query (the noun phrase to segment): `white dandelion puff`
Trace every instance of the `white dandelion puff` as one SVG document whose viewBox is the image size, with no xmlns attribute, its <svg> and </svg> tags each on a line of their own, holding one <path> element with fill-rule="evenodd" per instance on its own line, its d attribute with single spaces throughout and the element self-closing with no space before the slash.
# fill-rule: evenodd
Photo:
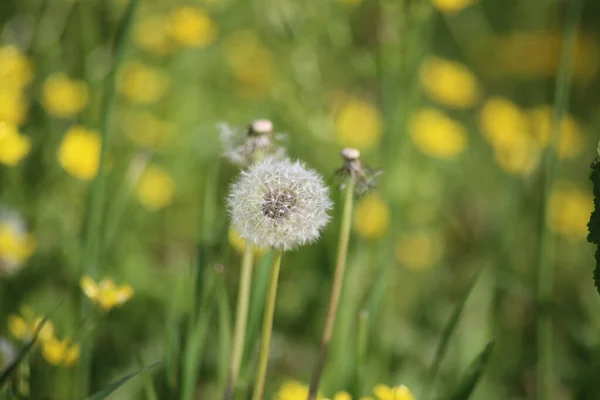
<svg viewBox="0 0 600 400">
<path fill-rule="evenodd" d="M 288 159 L 281 161 L 270 158 L 262 162 L 251 166 L 249 170 L 243 171 L 240 178 L 232 185 L 228 200 L 228 205 L 233 225 L 243 238 L 258 246 L 287 250 L 316 241 L 329 219 L 327 212 L 332 206 L 328 190 L 325 186 L 321 177 L 316 171 L 309 169 L 301 162 L 294 162 Z"/>
<path fill-rule="evenodd" d="M 224 157 L 234 165 L 243 166 L 247 166 L 251 164 L 255 161 L 257 154 L 261 154 L 261 157 L 266 158 L 284 159 L 286 157 L 285 148 L 275 143 L 283 139 L 280 133 L 273 134 L 273 125 L 271 121 L 267 119 L 259 119 L 252 122 L 245 129 L 233 128 L 226 123 L 221 123 L 217 125 L 220 130 L 220 140 L 222 144 Z"/>
</svg>

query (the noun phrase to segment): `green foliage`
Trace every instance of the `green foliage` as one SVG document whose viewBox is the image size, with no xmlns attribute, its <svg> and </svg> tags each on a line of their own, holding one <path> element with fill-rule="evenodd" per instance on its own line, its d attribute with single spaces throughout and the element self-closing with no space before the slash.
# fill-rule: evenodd
<svg viewBox="0 0 600 400">
<path fill-rule="evenodd" d="M 589 233 L 587 237 L 588 241 L 597 245 L 595 255 L 596 265 L 593 274 L 594 283 L 600 295 L 600 162 L 597 158 L 591 165 L 592 172 L 590 173 L 590 178 L 593 184 L 594 205 L 594 209 L 590 217 L 590 220 L 588 226 Z"/>
<path fill-rule="evenodd" d="M 86 400 L 102 400 L 106 399 L 117 390 L 133 378 L 142 373 L 147 369 L 151 368 L 159 364 L 161 361 L 157 361 L 147 366 L 134 372 L 125 376 L 119 380 L 109 385 L 103 389 L 87 397 Z"/>
<path fill-rule="evenodd" d="M 487 366 L 492 354 L 494 346 L 494 341 L 490 341 L 479 355 L 471 363 L 457 387 L 448 398 L 450 400 L 465 400 L 469 399 L 481 378 Z"/>
</svg>

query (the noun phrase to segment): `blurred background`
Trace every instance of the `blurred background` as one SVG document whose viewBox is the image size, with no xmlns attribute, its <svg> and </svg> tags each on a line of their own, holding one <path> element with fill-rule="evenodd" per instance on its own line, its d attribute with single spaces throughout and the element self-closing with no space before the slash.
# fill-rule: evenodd
<svg viewBox="0 0 600 400">
<path fill-rule="evenodd" d="M 318 243 L 285 254 L 275 315 L 273 344 L 267 389 L 269 399 L 286 380 L 308 382 L 321 335 L 331 285 L 340 221 L 340 193 L 333 173 L 343 165 L 338 153 L 345 145 L 360 149 L 363 163 L 382 171 L 375 190 L 356 202 L 346 280 L 322 392 L 350 391 L 357 397 L 377 383 L 409 386 L 418 399 L 443 329 L 478 270 L 479 275 L 442 364 L 435 393 L 443 397 L 489 340 L 497 341 L 491 362 L 473 399 L 533 399 L 536 358 L 535 336 L 537 272 L 543 231 L 551 254 L 541 254 L 554 269 L 552 304 L 555 399 L 600 399 L 596 384 L 600 371 L 600 298 L 593 285 L 594 247 L 585 240 L 592 203 L 590 164 L 595 157 L 600 123 L 600 3 L 586 0 L 574 40 L 564 49 L 565 10 L 578 1 L 540 0 L 236 0 L 139 0 L 116 81 L 116 96 L 106 144 L 105 198 L 101 205 L 99 266 L 92 272 L 84 264 L 91 188 L 99 167 L 103 100 L 114 58 L 110 50 L 118 22 L 128 3 L 124 0 L 3 0 L 0 5 L 0 326 L 0 366 L 15 355 L 36 317 L 52 313 L 54 347 L 32 351 L 29 360 L 32 398 L 70 399 L 75 382 L 81 334 L 82 275 L 111 279 L 129 300 L 99 317 L 86 336 L 92 343 L 90 388 L 96 390 L 154 360 L 163 361 L 151 373 L 159 398 L 177 398 L 179 365 L 186 352 L 186 317 L 190 312 L 189 276 L 199 275 L 200 287 L 217 278 L 219 287 L 205 304 L 214 304 L 193 398 L 215 400 L 222 389 L 235 304 L 242 243 L 230 228 L 223 198 L 239 169 L 223 160 L 219 123 L 243 129 L 255 118 L 271 119 L 291 157 L 302 159 L 325 176 L 335 202 L 332 220 Z M 566 50 L 573 53 L 569 101 L 554 145 L 550 133 L 560 59 Z M 557 154 L 552 186 L 545 198 L 543 158 L 552 145 Z M 135 378 L 120 389 L 113 399 L 143 398 L 144 379 Z M 359 357 L 357 327 L 366 337 L 366 351 Z"/>
</svg>

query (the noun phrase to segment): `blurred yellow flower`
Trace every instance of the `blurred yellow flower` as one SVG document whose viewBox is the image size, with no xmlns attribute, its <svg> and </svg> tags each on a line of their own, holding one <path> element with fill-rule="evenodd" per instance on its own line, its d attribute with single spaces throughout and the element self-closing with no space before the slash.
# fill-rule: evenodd
<svg viewBox="0 0 600 400">
<path fill-rule="evenodd" d="M 271 88 L 276 76 L 276 67 L 270 52 L 262 45 L 258 37 L 252 31 L 238 31 L 231 34 L 224 39 L 222 47 L 223 56 L 231 69 L 235 78 L 241 85 L 241 94 L 250 98 L 260 98 L 265 96 Z"/>
<path fill-rule="evenodd" d="M 400 237 L 396 244 L 395 251 L 396 259 L 402 266 L 412 270 L 424 270 L 430 268 L 438 262 L 441 256 L 442 248 L 439 237 L 430 232 L 423 231 L 411 234 L 407 234 Z"/>
<path fill-rule="evenodd" d="M 171 203 L 175 186 L 174 181 L 167 171 L 160 167 L 155 165 L 149 165 L 142 174 L 137 184 L 136 191 L 139 202 L 147 209 L 151 211 L 155 211 L 168 206 Z"/>
<path fill-rule="evenodd" d="M 465 66 L 456 62 L 451 61 L 436 57 L 431 57 L 422 63 L 420 70 L 420 79 L 424 92 L 433 100 L 447 106 L 462 109 L 473 107 L 479 98 L 479 86 L 477 80 L 471 71 Z"/>
<path fill-rule="evenodd" d="M 379 384 L 374 387 L 373 391 L 378 400 L 414 400 L 414 397 L 409 389 L 404 385 L 393 387 L 389 387 L 383 384 Z"/>
<path fill-rule="evenodd" d="M 42 322 L 43 318 L 36 316 L 30 308 L 23 307 L 21 311 L 21 315 L 11 314 L 8 317 L 8 329 L 15 338 L 22 341 L 28 341 L 32 339 L 34 334 Z M 51 321 L 46 321 L 46 322 L 41 329 L 37 339 L 43 342 L 52 338 L 54 334 L 54 327 Z"/>
<path fill-rule="evenodd" d="M 184 6 L 174 10 L 169 17 L 168 26 L 169 33 L 172 38 L 183 45 L 198 47 L 203 47 L 209 45 L 216 39 L 217 33 L 217 27 L 205 10 L 197 7 Z"/>
<path fill-rule="evenodd" d="M 338 143 L 343 146 L 356 148 L 360 150 L 364 150 L 372 148 L 378 144 L 382 134 L 382 121 L 380 113 L 378 109 L 366 101 L 356 98 L 351 98 L 343 104 L 336 117 L 336 134 Z"/>
<path fill-rule="evenodd" d="M 453 120 L 440 110 L 429 108 L 421 109 L 410 121 L 409 126 L 409 132 L 413 142 L 418 149 L 426 154 L 440 159 L 447 160 L 455 158 L 466 150 L 468 139 L 467 134 L 463 126 L 458 122 Z"/>
<path fill-rule="evenodd" d="M 173 125 L 165 121 L 160 120 L 151 113 L 147 111 L 133 111 L 124 116 L 123 121 L 123 129 L 128 138 L 138 145 L 149 148 L 153 150 L 163 150 L 171 144 L 173 136 L 174 129 Z"/>
<path fill-rule="evenodd" d="M 70 345 L 70 341 L 67 339 L 61 341 L 55 337 L 51 337 L 50 339 L 42 343 L 42 355 L 47 362 L 53 365 L 60 366 L 69 367 L 75 364 L 78 360 L 80 351 L 79 344 Z"/>
<path fill-rule="evenodd" d="M 22 90 L 8 87 L 0 85 L 0 121 L 16 125 L 22 124 L 26 120 L 28 109 L 28 103 Z"/>
<path fill-rule="evenodd" d="M 538 143 L 528 135 L 515 133 L 507 136 L 511 141 L 506 140 L 494 146 L 494 153 L 495 159 L 499 166 L 507 172 L 511 174 L 524 175 L 528 175 L 535 170 L 539 163 L 540 157 L 540 148 Z"/>
<path fill-rule="evenodd" d="M 10 166 L 14 166 L 20 162 L 30 151 L 31 145 L 29 138 L 20 134 L 15 126 L 0 121 L 0 164 Z"/>
<path fill-rule="evenodd" d="M 529 135 L 529 122 L 526 113 L 514 103 L 503 97 L 491 97 L 485 103 L 481 110 L 479 117 L 479 124 L 482 131 L 487 140 L 493 145 L 501 145 L 510 144 L 515 136 L 522 136 Z"/>
<path fill-rule="evenodd" d="M 558 153 L 560 158 L 572 158 L 580 154 L 583 149 L 583 139 L 577 122 L 571 117 L 566 114 L 560 125 L 560 136 L 558 140 Z M 532 134 L 539 142 L 541 146 L 547 146 L 551 138 L 552 117 L 553 109 L 551 106 L 543 105 L 530 110 L 529 114 Z"/>
<path fill-rule="evenodd" d="M 228 240 L 230 244 L 239 254 L 243 254 L 246 244 L 246 240 L 241 237 L 238 231 L 237 231 L 231 226 L 228 231 Z M 263 256 L 269 250 L 265 248 L 255 247 L 254 251 L 254 255 L 257 259 Z"/>
<path fill-rule="evenodd" d="M 172 49 L 172 43 L 168 34 L 168 21 L 166 16 L 160 15 L 151 15 L 140 18 L 136 24 L 133 34 L 133 39 L 138 46 L 145 50 L 158 55 L 167 55 Z"/>
<path fill-rule="evenodd" d="M 54 73 L 47 78 L 43 85 L 43 94 L 42 102 L 47 112 L 55 116 L 65 118 L 75 116 L 85 108 L 88 102 L 89 97 L 87 84 L 84 81 L 71 79 L 65 73 Z"/>
<path fill-rule="evenodd" d="M 84 294 L 104 311 L 108 311 L 115 307 L 121 306 L 133 296 L 133 290 L 131 286 L 126 284 L 117 287 L 112 279 L 104 279 L 97 284 L 90 276 L 83 276 L 80 281 L 80 285 Z"/>
<path fill-rule="evenodd" d="M 466 7 L 474 3 L 477 0 L 432 0 L 434 7 L 443 12 L 455 12 L 461 10 Z"/>
<path fill-rule="evenodd" d="M 333 396 L 332 400 L 352 400 L 352 398 L 350 394 L 346 392 L 338 392 Z"/>
<path fill-rule="evenodd" d="M 33 77 L 33 68 L 29 59 L 18 47 L 11 45 L 0 47 L 0 85 L 4 87 L 8 86 L 14 89 L 22 89 L 30 83 Z"/>
<path fill-rule="evenodd" d="M 34 236 L 21 231 L 18 220 L 17 222 L 10 220 L 0 221 L 0 273 L 5 273 L 10 274 L 15 272 L 30 258 L 34 251 L 36 246 L 36 241 Z"/>
<path fill-rule="evenodd" d="M 89 180 L 95 177 L 99 168 L 101 144 L 101 139 L 99 133 L 94 130 L 90 130 L 80 125 L 75 125 L 66 132 L 58 149 L 58 157 L 60 165 L 71 175 L 84 180 Z"/>
<path fill-rule="evenodd" d="M 583 190 L 566 181 L 559 181 L 555 185 L 548 201 L 547 216 L 547 223 L 550 229 L 556 233 L 567 238 L 577 240 L 582 240 L 586 238 L 588 230 L 587 225 L 590 215 L 593 210 L 593 198 L 591 192 Z"/>
<path fill-rule="evenodd" d="M 301 382 L 295 381 L 287 381 L 282 384 L 274 399 L 277 400 L 306 400 L 308 396 L 309 389 L 307 385 L 302 384 Z M 318 398 L 320 400 L 326 400 L 319 393 Z"/>
<path fill-rule="evenodd" d="M 354 228 L 357 233 L 364 238 L 369 239 L 377 239 L 385 234 L 390 224 L 390 212 L 388 206 L 378 194 L 369 194 L 358 201 L 355 212 L 354 219 Z"/>
<path fill-rule="evenodd" d="M 136 61 L 130 61 L 123 66 L 118 79 L 118 87 L 121 93 L 131 102 L 143 104 L 152 104 L 157 102 L 164 94 L 168 85 L 168 80 L 162 71 L 153 68 Z"/>
</svg>

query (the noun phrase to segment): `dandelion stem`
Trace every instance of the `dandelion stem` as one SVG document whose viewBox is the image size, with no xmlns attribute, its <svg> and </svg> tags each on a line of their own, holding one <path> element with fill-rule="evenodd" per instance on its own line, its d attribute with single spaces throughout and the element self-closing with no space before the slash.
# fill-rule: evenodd
<svg viewBox="0 0 600 400">
<path fill-rule="evenodd" d="M 320 380 L 326 361 L 329 346 L 332 336 L 344 278 L 348 246 L 349 242 L 352 213 L 355 179 L 352 175 L 348 181 L 346 189 L 343 214 L 341 224 L 336 265 L 328 310 L 320 347 L 312 377 L 308 397 L 309 400 L 315 400 Z"/>
<path fill-rule="evenodd" d="M 248 240 L 245 247 L 242 259 L 240 280 L 238 292 L 238 296 L 232 353 L 231 354 L 230 367 L 224 399 L 228 400 L 232 399 L 239 375 L 241 362 L 244 351 L 245 337 L 250 297 L 250 289 L 252 276 L 253 258 L 254 247 Z"/>
<path fill-rule="evenodd" d="M 550 398 L 553 391 L 553 365 L 552 357 L 553 331 L 550 305 L 552 301 L 554 277 L 554 253 L 555 245 L 553 237 L 546 228 L 546 215 L 548 198 L 552 187 L 557 170 L 557 153 L 556 149 L 559 142 L 561 125 L 568 106 L 568 102 L 577 29 L 582 10 L 582 1 L 576 0 L 568 3 L 559 69 L 556 81 L 555 97 L 551 125 L 551 136 L 549 144 L 544 155 L 544 170 L 543 195 L 539 218 L 541 235 L 539 247 L 537 271 L 537 321 L 536 333 L 537 353 L 536 380 L 536 399 L 542 400 Z"/>
<path fill-rule="evenodd" d="M 282 250 L 275 250 L 273 254 L 268 290 L 265 302 L 265 307 L 260 346 L 258 368 L 252 400 L 262 400 L 264 392 L 264 388 L 267 369 L 271 338 L 277 288 L 280 267 L 282 255 Z"/>
</svg>

